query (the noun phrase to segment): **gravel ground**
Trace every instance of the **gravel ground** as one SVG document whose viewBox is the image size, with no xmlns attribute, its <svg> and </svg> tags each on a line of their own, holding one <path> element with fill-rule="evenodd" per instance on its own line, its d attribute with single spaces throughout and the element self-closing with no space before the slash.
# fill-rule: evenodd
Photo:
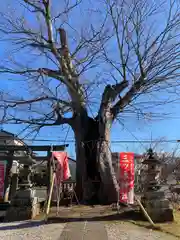
<svg viewBox="0 0 180 240">
<path fill-rule="evenodd" d="M 145 228 L 141 227 L 139 227 L 131 223 L 125 222 L 120 222 L 116 223 L 110 223 L 106 224 L 106 228 L 108 237 L 108 240 L 162 240 L 160 239 L 167 240 L 178 240 L 179 238 L 174 237 L 168 234 L 157 231 L 149 230 Z"/>
<path fill-rule="evenodd" d="M 74 222 L 66 224 L 67 223 L 55 223 L 44 225 L 42 221 L 24 221 L 26 222 L 6 223 L 0 223 L 0 240 L 62 240 L 81 240 L 79 239 L 88 240 L 92 239 L 95 240 L 149 240 L 177 240 L 178 238 L 172 236 L 161 232 L 149 230 L 145 228 L 137 226 L 131 223 L 127 222 L 110 222 L 106 223 L 97 221 L 91 222 L 86 221 L 84 222 Z"/>
<path fill-rule="evenodd" d="M 0 240 L 49 240 L 58 240 L 64 228 L 65 224 L 56 223 L 47 225 L 44 225 L 42 221 L 22 221 L 24 222 L 4 223 L 0 223 Z"/>
</svg>

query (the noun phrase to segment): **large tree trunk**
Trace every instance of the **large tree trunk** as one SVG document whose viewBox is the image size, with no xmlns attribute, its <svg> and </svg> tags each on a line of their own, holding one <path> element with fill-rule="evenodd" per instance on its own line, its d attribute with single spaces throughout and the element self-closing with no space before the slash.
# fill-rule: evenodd
<svg viewBox="0 0 180 240">
<path fill-rule="evenodd" d="M 101 180 L 101 187 L 99 193 L 99 199 L 101 203 L 107 204 L 116 202 L 118 200 L 117 195 L 119 192 L 119 187 L 116 176 L 115 171 L 112 164 L 112 155 L 109 142 L 108 142 L 104 140 L 98 142 L 98 153 L 97 157 L 99 161 L 99 168 Z"/>
<path fill-rule="evenodd" d="M 76 144 L 76 185 L 77 185 L 76 189 L 77 195 L 79 199 L 85 201 L 83 202 L 88 202 L 92 200 L 95 191 L 94 186 L 94 181 L 97 180 L 100 182 L 100 178 L 98 169 L 97 160 L 96 155 L 97 157 L 97 142 L 99 138 L 98 129 L 98 122 L 93 119 L 89 117 L 83 121 L 80 121 L 76 122 L 76 126 L 74 129 Z"/>
<path fill-rule="evenodd" d="M 109 134 L 110 128 L 103 128 L 104 130 L 100 129 L 100 124 L 97 120 L 87 117 L 87 119 L 83 121 L 78 121 L 76 124 L 76 128 L 74 129 L 76 142 L 76 155 L 77 159 L 76 176 L 77 186 L 76 191 L 79 199 L 89 203 L 108 203 L 116 201 L 117 197 L 117 183 L 112 164 L 112 158 L 110 149 L 109 138 Z M 101 140 L 102 132 L 106 137 Z"/>
<path fill-rule="evenodd" d="M 101 121 L 99 121 L 99 139 L 97 147 L 97 160 L 98 162 L 101 179 L 101 187 L 99 195 L 99 199 L 104 203 L 112 203 L 117 201 L 117 195 L 119 192 L 119 187 L 116 176 L 114 166 L 113 168 L 112 159 L 112 154 L 110 146 L 110 132 L 112 123 L 112 119 L 108 111 L 104 111 L 104 118 L 101 118 Z"/>
</svg>

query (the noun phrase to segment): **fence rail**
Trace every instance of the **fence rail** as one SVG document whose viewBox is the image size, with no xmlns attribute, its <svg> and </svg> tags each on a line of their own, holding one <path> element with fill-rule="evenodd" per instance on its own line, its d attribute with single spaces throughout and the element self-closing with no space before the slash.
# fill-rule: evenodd
<svg viewBox="0 0 180 240">
<path fill-rule="evenodd" d="M 74 181 L 68 180 L 70 181 L 66 181 L 62 182 L 62 192 L 65 192 L 63 191 L 68 190 L 72 188 L 73 189 L 75 189 L 76 185 L 76 181 Z"/>
</svg>

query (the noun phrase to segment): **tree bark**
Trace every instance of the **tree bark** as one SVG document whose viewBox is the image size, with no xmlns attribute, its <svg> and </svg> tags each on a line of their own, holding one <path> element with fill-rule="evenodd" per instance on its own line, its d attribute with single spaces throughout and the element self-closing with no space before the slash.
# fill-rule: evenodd
<svg viewBox="0 0 180 240">
<path fill-rule="evenodd" d="M 88 118 L 83 120 L 76 122 L 76 128 L 74 128 L 75 137 L 76 141 L 76 163 L 77 161 L 76 170 L 76 183 L 77 185 L 76 190 L 78 199 L 88 203 L 99 203 L 103 204 L 115 202 L 117 198 L 118 185 L 117 181 L 112 164 L 112 159 L 110 147 L 110 127 L 102 125 L 98 120 L 87 117 Z M 102 140 L 102 135 L 105 137 Z"/>
<path fill-rule="evenodd" d="M 104 120 L 103 117 L 99 123 L 99 127 L 100 139 L 97 146 L 97 160 L 98 162 L 101 179 L 101 187 L 100 191 L 99 196 L 100 201 L 104 203 L 112 203 L 117 201 L 117 195 L 119 191 L 119 187 L 116 176 L 114 166 L 113 168 L 112 161 L 112 154 L 110 146 L 110 132 L 112 123 L 112 119 L 109 113 L 105 111 L 104 114 Z"/>
<path fill-rule="evenodd" d="M 84 194 L 85 182 L 87 177 L 86 168 L 85 169 L 86 163 L 86 159 L 85 150 L 84 148 L 82 138 L 83 140 L 83 135 L 79 132 L 75 132 L 76 146 L 76 194 L 79 201 L 80 202 L 82 202 L 84 199 Z"/>
<path fill-rule="evenodd" d="M 99 153 L 98 153 L 97 157 L 99 161 L 99 168 L 101 180 L 101 185 L 99 193 L 99 201 L 104 204 L 106 204 L 115 203 L 117 200 L 117 195 L 119 191 L 119 187 L 116 176 L 115 171 L 112 164 L 112 154 L 110 149 L 109 142 L 102 140 L 104 141 L 99 141 L 98 145 L 98 149 Z"/>
<path fill-rule="evenodd" d="M 97 121 L 89 117 L 85 119 L 80 121 L 80 119 L 76 122 L 74 130 L 76 143 L 76 189 L 77 195 L 79 199 L 85 202 L 87 201 L 87 202 L 91 201 L 94 190 L 94 186 L 93 181 L 97 180 L 97 178 L 100 182 L 98 169 L 96 156 L 97 154 L 97 141 L 99 138 L 98 129 L 98 125 Z"/>
</svg>

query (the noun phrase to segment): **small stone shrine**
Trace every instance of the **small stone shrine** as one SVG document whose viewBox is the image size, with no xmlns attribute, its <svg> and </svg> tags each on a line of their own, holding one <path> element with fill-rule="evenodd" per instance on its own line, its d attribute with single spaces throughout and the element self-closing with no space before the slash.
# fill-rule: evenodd
<svg viewBox="0 0 180 240">
<path fill-rule="evenodd" d="M 20 221 L 25 220 L 32 219 L 39 214 L 40 210 L 40 205 L 42 206 L 47 199 L 47 195 L 49 194 L 52 178 L 53 171 L 51 162 L 52 150 L 56 152 L 60 151 L 64 151 L 68 145 L 59 145 L 53 146 L 40 146 L 32 145 L 34 146 L 20 145 L 0 145 L 0 160 L 2 161 L 7 160 L 7 166 L 6 173 L 0 174 L 3 175 L 4 181 L 5 190 L 3 192 L 3 196 L 0 203 L 0 212 L 2 216 L 4 221 Z M 45 152 L 48 154 L 45 156 L 36 156 L 35 152 Z"/>
<path fill-rule="evenodd" d="M 165 193 L 161 188 L 160 181 L 161 167 L 161 163 L 155 156 L 152 149 L 149 149 L 147 156 L 147 157 L 143 162 L 144 165 L 145 163 L 147 167 L 146 172 L 146 179 L 144 184 L 144 188 L 143 195 L 141 199 L 143 205 L 153 221 L 156 222 L 160 222 L 173 221 L 174 219 L 173 214 L 173 210 L 168 199 L 166 198 Z"/>
<path fill-rule="evenodd" d="M 34 218 L 35 216 L 39 214 L 40 210 L 38 199 L 36 196 L 36 191 L 33 187 L 31 181 L 31 174 L 32 172 L 31 167 L 33 163 L 33 159 L 29 156 L 29 160 L 28 157 L 23 165 L 23 168 L 19 170 L 19 177 L 21 180 L 18 184 L 19 188 L 11 200 L 11 202 L 10 206 L 7 211 L 6 214 L 5 220 L 8 221 L 18 221 L 30 219 Z"/>
</svg>

